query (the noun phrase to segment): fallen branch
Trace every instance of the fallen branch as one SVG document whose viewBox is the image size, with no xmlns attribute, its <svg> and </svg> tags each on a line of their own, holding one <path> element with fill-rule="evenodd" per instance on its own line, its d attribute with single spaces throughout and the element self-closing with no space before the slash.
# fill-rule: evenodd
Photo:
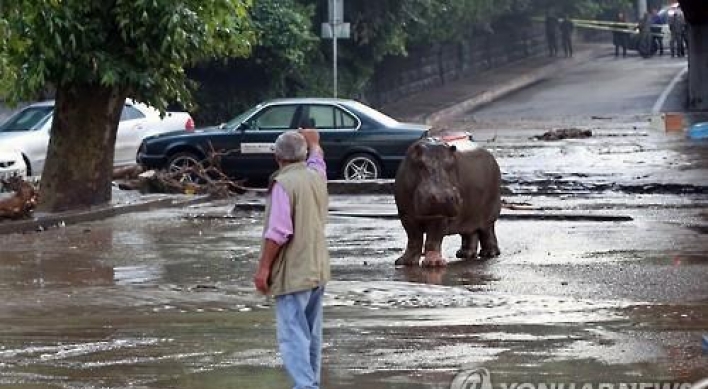
<svg viewBox="0 0 708 389">
<path fill-rule="evenodd" d="M 119 175 L 132 178 L 122 180 L 117 183 L 119 188 L 151 193 L 172 193 L 207 194 L 216 198 L 226 198 L 245 193 L 255 189 L 244 187 L 244 181 L 233 181 L 221 170 L 221 157 L 237 152 L 237 150 L 226 150 L 216 151 L 209 142 L 210 149 L 207 158 L 191 166 L 182 168 L 178 171 L 171 172 L 167 171 L 154 171 L 142 172 L 132 177 L 133 169 L 118 170 L 114 171 L 114 176 Z"/>
<path fill-rule="evenodd" d="M 140 174 L 144 172 L 144 168 L 140 165 L 131 165 L 127 166 L 114 168 L 113 173 L 113 180 L 122 180 L 137 179 Z"/>
</svg>

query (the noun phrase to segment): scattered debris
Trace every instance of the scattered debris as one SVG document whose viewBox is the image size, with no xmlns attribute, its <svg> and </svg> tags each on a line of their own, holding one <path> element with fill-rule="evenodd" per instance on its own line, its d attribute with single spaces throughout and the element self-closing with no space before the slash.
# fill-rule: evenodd
<svg viewBox="0 0 708 389">
<path fill-rule="evenodd" d="M 569 129 L 558 129 L 547 132 L 540 136 L 535 136 L 530 139 L 549 141 L 554 141 L 566 139 L 583 139 L 587 138 L 592 137 L 592 130 L 583 130 L 575 128 L 571 128 Z"/>
<path fill-rule="evenodd" d="M 144 193 L 171 193 L 194 194 L 207 194 L 215 198 L 226 198 L 245 193 L 251 189 L 243 186 L 243 181 L 233 181 L 223 173 L 220 163 L 221 157 L 229 154 L 234 151 L 215 151 L 210 143 L 211 150 L 205 159 L 191 166 L 184 167 L 177 171 L 146 171 L 140 166 L 132 166 L 114 170 L 114 179 L 121 190 L 138 190 Z"/>
<path fill-rule="evenodd" d="M 145 171 L 141 165 L 134 164 L 136 165 L 131 165 L 123 167 L 114 168 L 113 173 L 113 180 L 126 180 L 137 179 L 141 173 Z"/>
<path fill-rule="evenodd" d="M 502 200 L 502 208 L 512 210 L 543 210 L 543 208 L 533 206 L 532 204 L 523 202 L 519 203 L 508 202 L 507 200 L 503 199 Z"/>
<path fill-rule="evenodd" d="M 15 220 L 30 217 L 38 202 L 38 192 L 36 187 L 19 177 L 12 177 L 5 180 L 0 180 L 1 185 L 15 193 L 11 197 L 0 200 L 0 219 L 10 219 Z"/>
</svg>

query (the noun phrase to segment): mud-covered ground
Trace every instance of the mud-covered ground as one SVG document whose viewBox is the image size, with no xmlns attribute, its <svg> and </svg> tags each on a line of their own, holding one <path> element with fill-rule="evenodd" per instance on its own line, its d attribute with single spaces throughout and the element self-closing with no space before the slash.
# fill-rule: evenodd
<svg viewBox="0 0 708 389">
<path fill-rule="evenodd" d="M 446 270 L 398 269 L 392 265 L 406 242 L 399 221 L 387 217 L 396 211 L 391 196 L 332 196 L 331 205 L 341 213 L 372 214 L 371 218 L 332 216 L 328 228 L 334 280 L 328 286 L 325 317 L 324 388 L 448 388 L 452 377 L 462 369 L 486 367 L 495 382 L 693 382 L 708 375 L 707 359 L 701 348 L 701 336 L 708 333 L 708 213 L 708 145 L 652 129 L 643 113 L 591 118 L 594 112 L 570 117 L 522 118 L 509 114 L 504 120 L 483 110 L 459 120 L 454 126 L 473 130 L 477 140 L 495 153 L 503 169 L 507 202 L 530 204 L 531 210 L 505 210 L 497 226 L 502 256 L 488 261 L 452 262 Z M 256 210 L 233 210 L 231 201 L 174 210 L 159 210 L 36 233 L 0 236 L 0 386 L 10 388 L 285 388 L 289 385 L 276 352 L 271 301 L 254 293 L 250 279 L 257 263 L 262 214 Z M 534 141 L 529 138 L 564 124 L 593 130 L 593 138 L 555 142 Z M 512 96 L 505 106 L 511 113 L 530 104 L 520 96 Z M 450 236 L 443 245 L 446 256 L 452 259 L 460 238 Z M 549 93 L 541 84 L 525 93 Z M 577 70 L 586 78 L 594 68 Z"/>
</svg>

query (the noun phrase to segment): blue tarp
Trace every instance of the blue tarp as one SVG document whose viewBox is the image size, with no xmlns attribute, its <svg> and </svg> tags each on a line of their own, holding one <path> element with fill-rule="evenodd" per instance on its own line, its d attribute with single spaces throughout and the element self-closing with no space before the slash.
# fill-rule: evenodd
<svg viewBox="0 0 708 389">
<path fill-rule="evenodd" d="M 691 126 L 687 132 L 687 136 L 691 139 L 708 139 L 708 122 L 704 122 L 702 123 L 698 123 Z"/>
</svg>

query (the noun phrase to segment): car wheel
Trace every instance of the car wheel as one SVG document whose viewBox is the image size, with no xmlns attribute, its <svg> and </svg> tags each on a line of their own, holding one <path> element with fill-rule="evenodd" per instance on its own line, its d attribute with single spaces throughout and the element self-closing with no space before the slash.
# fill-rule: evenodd
<svg viewBox="0 0 708 389">
<path fill-rule="evenodd" d="M 343 179 L 353 181 L 358 180 L 377 179 L 381 177 L 381 168 L 379 163 L 373 155 L 365 154 L 354 154 L 345 161 L 342 172 Z"/>
<path fill-rule="evenodd" d="M 198 175 L 191 173 L 192 168 L 200 164 L 202 160 L 196 154 L 189 152 L 181 152 L 173 155 L 169 160 L 167 167 L 167 171 L 170 173 L 177 173 L 182 172 L 183 174 L 180 181 L 195 182 L 201 181 Z"/>
</svg>

